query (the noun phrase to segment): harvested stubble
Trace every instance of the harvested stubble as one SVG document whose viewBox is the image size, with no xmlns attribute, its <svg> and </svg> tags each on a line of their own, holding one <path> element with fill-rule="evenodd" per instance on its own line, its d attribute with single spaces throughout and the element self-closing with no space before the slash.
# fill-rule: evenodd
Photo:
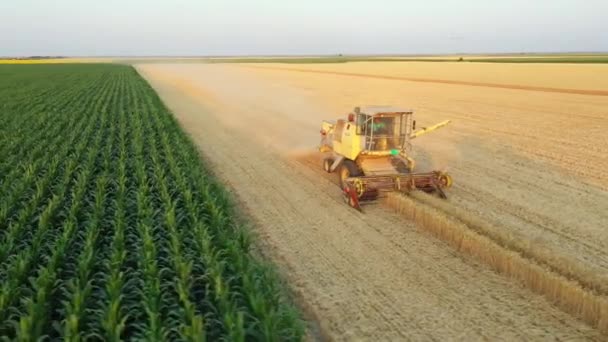
<svg viewBox="0 0 608 342">
<path fill-rule="evenodd" d="M 430 196 L 423 193 L 418 194 L 414 193 L 411 195 L 418 201 L 431 206 L 443 212 L 465 224 L 469 228 L 479 233 L 492 239 L 494 242 L 503 247 L 521 254 L 522 256 L 548 268 L 552 271 L 565 277 L 576 281 L 585 289 L 604 296 L 608 296 L 608 279 L 605 275 L 599 274 L 596 270 L 591 267 L 583 265 L 574 262 L 570 259 L 540 244 L 521 238 L 514 236 L 509 229 L 496 226 L 485 221 L 479 217 L 460 210 L 456 208 L 451 204 L 436 197 Z"/>
<path fill-rule="evenodd" d="M 579 281 L 568 278 L 512 249 L 508 245 L 502 245 L 489 236 L 458 219 L 451 217 L 444 212 L 412 198 L 398 194 L 389 194 L 386 201 L 388 205 L 401 214 L 412 220 L 421 228 L 447 243 L 462 253 L 470 255 L 487 264 L 496 271 L 520 282 L 531 290 L 544 296 L 563 310 L 581 319 L 604 333 L 608 333 L 608 298 L 598 292 L 584 288 Z M 424 196 L 414 195 L 424 200 Z"/>
</svg>

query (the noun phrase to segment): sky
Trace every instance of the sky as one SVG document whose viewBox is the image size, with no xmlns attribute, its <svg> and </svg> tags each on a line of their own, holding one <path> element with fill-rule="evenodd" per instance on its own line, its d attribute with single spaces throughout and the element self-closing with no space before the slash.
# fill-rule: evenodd
<svg viewBox="0 0 608 342">
<path fill-rule="evenodd" d="M 0 56 L 62 55 L 67 56 L 190 56 L 215 55 L 413 54 L 540 52 L 608 51 L 608 0 L 302 0 L 51 0 L 0 0 Z"/>
</svg>

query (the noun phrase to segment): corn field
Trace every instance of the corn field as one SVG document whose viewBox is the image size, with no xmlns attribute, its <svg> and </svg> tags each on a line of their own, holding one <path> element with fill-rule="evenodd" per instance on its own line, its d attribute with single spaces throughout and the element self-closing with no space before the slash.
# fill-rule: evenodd
<svg viewBox="0 0 608 342">
<path fill-rule="evenodd" d="M 303 325 L 272 268 L 251 255 L 252 243 L 250 236 L 236 218 L 228 194 L 205 169 L 196 149 L 154 92 L 132 67 L 117 65 L 4 65 L 0 66 L 0 336 L 7 340 L 145 340 L 149 341 L 182 340 L 189 341 L 300 340 L 303 333 Z"/>
</svg>

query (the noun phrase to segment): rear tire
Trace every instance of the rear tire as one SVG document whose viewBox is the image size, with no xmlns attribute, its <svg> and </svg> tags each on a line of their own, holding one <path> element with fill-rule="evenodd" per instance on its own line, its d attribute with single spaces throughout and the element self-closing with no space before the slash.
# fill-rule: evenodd
<svg viewBox="0 0 608 342">
<path fill-rule="evenodd" d="M 357 165 L 351 160 L 344 160 L 340 168 L 339 176 L 340 182 L 340 183 L 343 190 L 346 186 L 345 182 L 347 178 L 352 177 L 357 177 L 363 175 L 363 174 L 359 169 Z"/>
</svg>

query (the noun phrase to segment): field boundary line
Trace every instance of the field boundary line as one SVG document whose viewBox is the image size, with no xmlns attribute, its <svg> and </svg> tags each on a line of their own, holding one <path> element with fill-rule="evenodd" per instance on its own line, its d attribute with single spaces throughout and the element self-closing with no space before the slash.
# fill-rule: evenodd
<svg viewBox="0 0 608 342">
<path fill-rule="evenodd" d="M 351 72 L 332 71 L 313 69 L 307 69 L 284 67 L 250 66 L 246 67 L 273 70 L 279 70 L 296 72 L 325 74 L 367 78 L 404 81 L 441 84 L 460 85 L 480 87 L 497 88 L 516 90 L 572 94 L 596 96 L 608 96 L 608 90 L 571 89 L 567 88 L 558 88 L 509 84 L 505 84 L 478 82 L 452 80 L 436 79 L 410 77 L 357 73 Z"/>
<path fill-rule="evenodd" d="M 569 279 L 561 274 L 544 266 L 501 244 L 489 237 L 477 231 L 458 219 L 451 217 L 448 213 L 429 204 L 423 203 L 414 198 L 395 193 L 390 193 L 385 201 L 388 206 L 405 217 L 415 222 L 418 227 L 447 243 L 459 252 L 473 257 L 489 266 L 497 272 L 517 281 L 534 292 L 543 296 L 563 311 L 576 317 L 596 328 L 604 334 L 608 334 L 608 298 L 596 292 L 587 289 L 574 279 Z"/>
</svg>

